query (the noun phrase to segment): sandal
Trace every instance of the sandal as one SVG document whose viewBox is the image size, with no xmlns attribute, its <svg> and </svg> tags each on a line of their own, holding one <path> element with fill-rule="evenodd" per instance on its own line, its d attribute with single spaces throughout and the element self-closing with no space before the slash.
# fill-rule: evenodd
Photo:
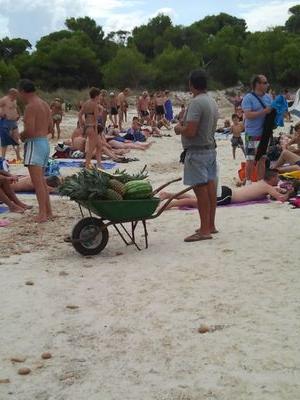
<svg viewBox="0 0 300 400">
<path fill-rule="evenodd" d="M 212 236 L 210 235 L 205 235 L 201 234 L 198 232 L 195 233 L 189 236 L 184 239 L 185 242 L 193 242 L 197 241 L 208 240 L 212 239 Z"/>
</svg>

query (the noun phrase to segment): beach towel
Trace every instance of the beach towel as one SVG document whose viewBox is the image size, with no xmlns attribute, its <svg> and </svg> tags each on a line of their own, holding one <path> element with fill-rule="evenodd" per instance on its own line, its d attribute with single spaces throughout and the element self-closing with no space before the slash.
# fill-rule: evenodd
<svg viewBox="0 0 300 400">
<path fill-rule="evenodd" d="M 170 122 L 172 121 L 174 117 L 173 112 L 173 108 L 172 103 L 170 99 L 168 99 L 165 103 L 165 118 Z"/>
<path fill-rule="evenodd" d="M 82 168 L 84 165 L 85 159 L 56 159 L 60 168 Z M 102 165 L 105 170 L 108 170 L 116 167 L 117 165 L 117 163 L 110 161 L 105 161 L 100 163 L 102 164 Z M 92 160 L 92 164 L 96 164 L 96 160 Z"/>
<path fill-rule="evenodd" d="M 250 205 L 261 204 L 267 204 L 271 202 L 271 201 L 267 199 L 263 199 L 261 200 L 257 200 L 245 202 L 237 203 L 232 203 L 224 205 L 219 205 L 216 207 L 241 207 Z M 179 207 L 179 210 L 186 210 L 184 211 L 194 210 L 198 211 L 198 209 L 197 208 L 182 206 L 184 207 Z"/>
<path fill-rule="evenodd" d="M 284 118 L 285 114 L 288 110 L 288 105 L 287 101 L 283 95 L 279 95 L 277 96 L 276 96 L 272 103 L 272 109 L 273 107 L 276 111 L 275 123 L 278 128 L 278 126 L 283 127 L 284 125 Z"/>
<path fill-rule="evenodd" d="M 0 220 L 0 227 L 5 227 L 10 224 L 10 221 L 6 220 Z"/>
<path fill-rule="evenodd" d="M 0 205 L 0 214 L 1 214 L 5 213 L 9 211 L 8 207 Z"/>
</svg>

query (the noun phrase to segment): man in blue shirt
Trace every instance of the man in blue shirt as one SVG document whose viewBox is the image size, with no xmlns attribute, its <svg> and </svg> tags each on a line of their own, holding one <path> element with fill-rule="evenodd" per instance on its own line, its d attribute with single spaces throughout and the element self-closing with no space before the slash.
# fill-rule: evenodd
<svg viewBox="0 0 300 400">
<path fill-rule="evenodd" d="M 253 171 L 256 152 L 263 132 L 263 127 L 266 115 L 271 112 L 271 106 L 272 100 L 270 96 L 266 94 L 268 86 L 267 78 L 263 75 L 255 75 L 252 79 L 251 84 L 252 90 L 253 91 L 244 96 L 242 103 L 242 108 L 244 112 L 245 120 L 245 141 L 246 163 L 246 184 L 250 184 Z M 265 171 L 265 157 L 262 157 L 258 162 L 258 168 L 257 173 L 258 179 L 262 179 Z"/>
</svg>

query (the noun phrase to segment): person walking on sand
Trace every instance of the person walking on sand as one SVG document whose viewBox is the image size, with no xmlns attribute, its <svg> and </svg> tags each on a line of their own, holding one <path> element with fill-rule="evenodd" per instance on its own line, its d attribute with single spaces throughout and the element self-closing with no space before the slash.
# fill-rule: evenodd
<svg viewBox="0 0 300 400">
<path fill-rule="evenodd" d="M 24 148 L 24 165 L 28 168 L 32 183 L 34 187 L 39 207 L 39 212 L 34 221 L 39 223 L 46 222 L 53 218 L 49 194 L 44 177 L 44 170 L 47 165 L 50 151 L 48 139 L 48 132 L 52 130 L 52 120 L 50 106 L 38 96 L 35 91 L 35 86 L 33 82 L 27 79 L 22 79 L 19 84 L 19 93 L 21 98 L 26 104 L 24 115 L 24 131 L 20 133 L 21 140 L 25 143 Z"/>
<path fill-rule="evenodd" d="M 191 242 L 203 240 L 212 239 L 212 234 L 217 232 L 215 225 L 216 197 L 216 177 L 217 173 L 216 150 L 214 135 L 216 129 L 218 116 L 218 110 L 216 102 L 207 93 L 207 77 L 205 71 L 201 70 L 196 70 L 190 73 L 189 84 L 193 97 L 188 107 L 183 123 L 180 123 L 175 126 L 175 133 L 182 136 L 182 143 L 185 155 L 184 164 L 184 184 L 193 186 L 193 189 L 196 196 L 200 218 L 200 228 L 193 234 L 185 238 L 185 242 Z"/>
<path fill-rule="evenodd" d="M 119 129 L 121 132 L 122 128 L 122 124 L 124 120 L 124 116 L 127 110 L 127 102 L 126 100 L 130 92 L 130 90 L 129 88 L 125 88 L 123 91 L 118 94 L 117 99 L 118 120 L 119 125 Z"/>
<path fill-rule="evenodd" d="M 267 114 L 271 112 L 271 108 L 272 100 L 271 96 L 267 94 L 268 84 L 267 78 L 263 75 L 255 75 L 251 81 L 252 92 L 245 95 L 242 102 L 242 108 L 244 112 L 245 120 L 245 142 L 246 164 L 246 184 L 251 184 L 251 177 L 253 173 L 256 153 L 258 147 L 262 136 L 264 123 Z M 265 157 L 262 157 L 257 164 L 257 174 L 259 180 L 263 178 L 265 170 Z"/>
<path fill-rule="evenodd" d="M 17 102 L 18 90 L 13 88 L 8 90 L 8 94 L 0 99 L 0 140 L 1 144 L 2 158 L 5 159 L 7 148 L 7 146 L 12 145 L 15 151 L 18 163 L 22 162 L 20 154 L 20 139 L 17 122 L 20 116 L 18 111 Z"/>
<path fill-rule="evenodd" d="M 54 139 L 55 132 L 55 128 L 56 128 L 57 134 L 57 138 L 59 141 L 61 132 L 60 125 L 62 121 L 63 113 L 63 111 L 62 102 L 60 98 L 55 98 L 55 99 L 50 105 L 51 112 L 53 123 L 53 128 L 51 133 L 52 135 L 52 139 Z"/>
<path fill-rule="evenodd" d="M 94 152 L 96 152 L 96 160 L 99 167 L 101 166 L 101 155 L 102 151 L 100 142 L 98 139 L 97 125 L 98 125 L 99 108 L 98 104 L 100 93 L 100 89 L 92 87 L 89 93 L 90 99 L 83 104 L 79 113 L 79 126 L 83 128 L 84 136 L 88 137 L 87 138 L 87 143 L 86 158 L 85 167 L 87 168 L 91 167 L 91 162 Z"/>
</svg>

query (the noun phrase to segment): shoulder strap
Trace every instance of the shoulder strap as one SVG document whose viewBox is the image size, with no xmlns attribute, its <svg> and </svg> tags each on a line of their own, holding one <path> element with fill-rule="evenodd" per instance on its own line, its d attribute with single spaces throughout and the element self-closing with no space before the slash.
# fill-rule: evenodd
<svg viewBox="0 0 300 400">
<path fill-rule="evenodd" d="M 266 106 L 263 102 L 259 97 L 259 96 L 256 95 L 256 93 L 252 92 L 251 93 L 259 102 L 263 108 L 266 108 Z"/>
</svg>

